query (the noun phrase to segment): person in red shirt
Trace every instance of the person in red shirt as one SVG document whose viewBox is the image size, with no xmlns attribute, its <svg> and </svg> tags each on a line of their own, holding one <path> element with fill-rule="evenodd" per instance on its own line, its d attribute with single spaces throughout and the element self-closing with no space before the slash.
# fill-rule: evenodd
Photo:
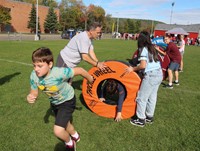
<svg viewBox="0 0 200 151">
<path fill-rule="evenodd" d="M 173 87 L 172 83 L 175 84 L 175 85 L 179 85 L 179 74 L 178 70 L 180 66 L 181 59 L 181 55 L 178 48 L 175 43 L 171 42 L 170 41 L 171 37 L 170 35 L 166 35 L 164 38 L 164 42 L 168 45 L 165 52 L 161 51 L 158 46 L 155 46 L 155 47 L 160 53 L 164 55 L 168 55 L 170 59 L 170 63 L 168 69 L 168 76 L 169 82 L 167 86 L 166 84 L 166 88 L 168 88 L 172 89 Z M 173 70 L 175 74 L 175 80 L 176 81 L 172 82 L 173 80 Z"/>
</svg>

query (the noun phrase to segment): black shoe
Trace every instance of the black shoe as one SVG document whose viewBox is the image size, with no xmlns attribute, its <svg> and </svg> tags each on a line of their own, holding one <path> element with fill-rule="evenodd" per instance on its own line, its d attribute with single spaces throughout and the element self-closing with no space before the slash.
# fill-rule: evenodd
<svg viewBox="0 0 200 151">
<path fill-rule="evenodd" d="M 179 82 L 174 81 L 173 84 L 175 85 L 179 85 Z"/>
<path fill-rule="evenodd" d="M 173 89 L 173 85 L 171 85 L 167 84 L 165 87 L 165 88 L 172 89 Z"/>
<path fill-rule="evenodd" d="M 146 117 L 145 122 L 145 123 L 152 124 L 153 122 L 153 117 Z"/>
<path fill-rule="evenodd" d="M 144 120 L 137 118 L 135 119 L 131 119 L 130 122 L 131 124 L 136 126 L 143 127 L 145 126 L 145 120 Z"/>
</svg>

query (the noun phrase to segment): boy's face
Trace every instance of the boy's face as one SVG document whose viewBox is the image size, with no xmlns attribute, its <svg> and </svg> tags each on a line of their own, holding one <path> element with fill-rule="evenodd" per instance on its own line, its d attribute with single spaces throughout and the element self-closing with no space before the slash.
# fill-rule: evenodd
<svg viewBox="0 0 200 151">
<path fill-rule="evenodd" d="M 170 40 L 170 38 L 168 37 L 164 37 L 164 42 L 167 44 L 169 44 Z"/>
<path fill-rule="evenodd" d="M 53 65 L 53 64 L 51 61 L 48 65 L 46 62 L 35 62 L 34 64 L 33 62 L 34 69 L 36 73 L 37 76 L 40 77 L 45 76 L 49 74 L 51 69 Z"/>
</svg>

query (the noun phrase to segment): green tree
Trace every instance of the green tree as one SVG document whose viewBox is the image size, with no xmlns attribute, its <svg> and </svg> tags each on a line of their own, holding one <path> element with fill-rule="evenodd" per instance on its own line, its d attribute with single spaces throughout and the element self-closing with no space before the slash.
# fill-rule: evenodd
<svg viewBox="0 0 200 151">
<path fill-rule="evenodd" d="M 60 21 L 61 29 L 64 30 L 71 28 L 84 28 L 84 23 L 86 19 L 84 13 L 85 7 L 82 2 L 83 1 L 73 0 L 62 0 L 59 6 L 61 15 L 60 17 Z"/>
<path fill-rule="evenodd" d="M 105 21 L 105 11 L 102 7 L 93 5 L 94 4 L 90 4 L 90 6 L 88 8 L 88 19 L 89 17 L 88 23 L 97 22 L 99 22 L 103 24 Z"/>
<path fill-rule="evenodd" d="M 29 15 L 29 19 L 27 28 L 31 30 L 30 31 L 32 34 L 34 32 L 35 34 L 36 30 L 36 9 L 34 4 L 32 4 L 32 6 L 31 11 Z M 40 32 L 39 16 L 38 18 L 38 29 Z"/>
<path fill-rule="evenodd" d="M 122 33 L 128 33 L 126 32 L 130 33 L 129 29 L 129 25 L 127 19 L 119 19 L 119 32 Z"/>
<path fill-rule="evenodd" d="M 47 6 L 51 7 L 49 6 L 56 7 L 58 6 L 58 4 L 56 0 L 38 0 L 38 4 L 40 5 Z M 31 3 L 34 4 L 32 3 L 36 4 L 36 0 L 13 0 L 15 1 L 19 1 L 29 3 Z"/>
<path fill-rule="evenodd" d="M 135 23 L 133 19 L 127 19 L 128 27 L 128 32 L 131 33 L 135 33 L 136 29 L 135 31 Z"/>
<path fill-rule="evenodd" d="M 0 32 L 2 28 L 2 27 L 7 24 L 10 24 L 11 17 L 10 13 L 10 9 L 2 6 L 0 4 Z"/>
<path fill-rule="evenodd" d="M 140 32 L 141 22 L 142 21 L 138 20 L 135 22 L 135 32 L 138 33 Z"/>
<path fill-rule="evenodd" d="M 56 1 L 54 0 L 41 0 L 38 2 L 41 6 L 42 5 L 50 7 L 57 7 L 58 5 Z"/>
<path fill-rule="evenodd" d="M 54 12 L 54 8 L 52 7 L 50 7 L 46 18 L 44 24 L 45 33 L 55 33 L 57 31 L 58 27 L 58 22 L 56 13 Z"/>
<path fill-rule="evenodd" d="M 105 17 L 105 21 L 103 26 L 104 28 L 104 32 L 107 33 L 111 33 L 112 32 L 112 28 L 115 28 L 113 27 L 114 25 L 114 20 L 113 20 L 111 15 L 109 14 L 108 13 Z"/>
</svg>

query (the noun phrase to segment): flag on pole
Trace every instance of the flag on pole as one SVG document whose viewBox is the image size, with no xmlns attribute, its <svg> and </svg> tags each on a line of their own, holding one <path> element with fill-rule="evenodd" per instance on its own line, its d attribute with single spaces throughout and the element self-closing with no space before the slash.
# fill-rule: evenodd
<svg viewBox="0 0 200 151">
<path fill-rule="evenodd" d="M 174 6 L 175 2 L 174 3 L 173 1 L 172 6 Z"/>
</svg>

